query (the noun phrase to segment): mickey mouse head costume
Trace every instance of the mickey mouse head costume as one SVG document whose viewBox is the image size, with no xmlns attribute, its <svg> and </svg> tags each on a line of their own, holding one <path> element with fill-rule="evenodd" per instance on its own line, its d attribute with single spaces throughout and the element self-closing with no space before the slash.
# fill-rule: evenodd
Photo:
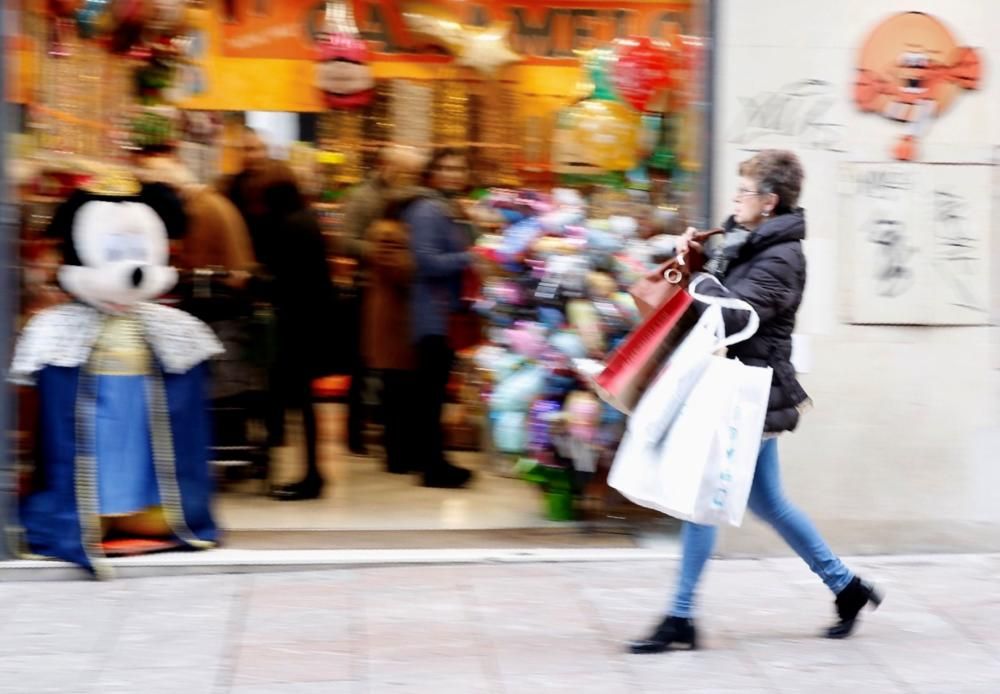
<svg viewBox="0 0 1000 694">
<path fill-rule="evenodd" d="M 76 190 L 56 212 L 49 232 L 61 240 L 64 259 L 58 281 L 75 301 L 41 311 L 31 319 L 17 343 L 10 380 L 37 388 L 39 441 L 33 485 L 20 502 L 20 517 L 29 553 L 73 561 L 99 574 L 106 570 L 105 549 L 132 540 L 131 548 L 206 547 L 214 545 L 218 532 L 210 511 L 211 483 L 208 457 L 210 424 L 206 400 L 207 360 L 223 350 L 219 341 L 205 324 L 184 312 L 152 302 L 175 286 L 178 273 L 168 265 L 170 238 L 182 235 L 186 219 L 179 198 L 164 184 L 140 185 L 129 176 L 119 174 L 102 177 L 86 190 Z"/>
</svg>

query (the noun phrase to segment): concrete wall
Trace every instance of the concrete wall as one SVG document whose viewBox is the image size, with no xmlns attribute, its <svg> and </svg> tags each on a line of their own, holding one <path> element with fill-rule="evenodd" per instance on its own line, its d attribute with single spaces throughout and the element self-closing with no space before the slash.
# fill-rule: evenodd
<svg viewBox="0 0 1000 694">
<path fill-rule="evenodd" d="M 837 549 L 844 552 L 1000 550 L 1000 334 L 1000 166 L 1000 44 L 994 38 L 1000 23 L 1000 2 L 989 0 L 719 0 L 714 189 L 717 219 L 728 215 L 739 162 L 765 146 L 792 149 L 802 157 L 807 176 L 803 201 L 809 223 L 809 284 L 799 323 L 805 372 L 800 378 L 816 404 L 796 433 L 781 438 L 783 470 L 789 495 L 814 518 Z M 890 148 L 904 126 L 856 109 L 851 98 L 859 49 L 868 32 L 887 15 L 920 10 L 943 20 L 961 44 L 977 47 L 986 65 L 980 90 L 960 93 L 949 111 L 928 126 L 917 163 L 894 163 Z M 895 208 L 925 230 L 911 238 L 911 287 L 907 297 L 881 297 L 871 275 L 880 249 L 869 238 L 856 176 L 863 167 L 881 167 L 927 183 L 896 194 Z M 933 218 L 932 197 L 943 185 L 966 194 L 965 210 L 978 258 L 965 271 L 983 305 L 971 310 L 956 308 L 935 256 L 933 230 L 923 218 Z M 754 521 L 725 535 L 720 549 L 727 554 L 786 552 L 770 531 Z M 964 325 L 860 325 L 883 322 L 968 324 Z"/>
</svg>

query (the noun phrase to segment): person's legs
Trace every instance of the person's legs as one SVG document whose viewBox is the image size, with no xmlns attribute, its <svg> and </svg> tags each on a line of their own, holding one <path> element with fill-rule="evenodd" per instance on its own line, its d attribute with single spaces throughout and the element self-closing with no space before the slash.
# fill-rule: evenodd
<svg viewBox="0 0 1000 694">
<path fill-rule="evenodd" d="M 453 357 L 444 337 L 440 336 L 428 336 L 421 339 L 417 347 L 419 370 L 419 405 L 420 435 L 423 445 L 420 451 L 422 464 L 428 471 L 443 462 L 441 420 L 449 375 Z"/>
<path fill-rule="evenodd" d="M 706 565 L 711 556 L 717 536 L 717 527 L 685 522 L 682 529 L 682 558 L 680 566 L 677 586 L 669 614 L 674 617 L 690 619 L 694 617 L 694 607 L 697 588 Z"/>
<path fill-rule="evenodd" d="M 849 585 L 855 576 L 832 551 L 807 516 L 787 501 L 781 488 L 777 440 L 770 439 L 762 442 L 749 499 L 749 509 L 773 527 L 784 540 L 824 582 L 836 595 Z"/>
<path fill-rule="evenodd" d="M 352 350 L 351 359 L 350 387 L 348 393 L 348 412 L 347 429 L 349 450 L 353 453 L 361 455 L 366 453 L 365 433 L 367 416 L 364 399 L 366 387 L 367 371 L 361 348 L 362 321 L 363 317 L 361 309 L 363 298 L 359 295 L 350 308 L 353 312 L 350 322 L 354 329 L 355 343 Z"/>
<path fill-rule="evenodd" d="M 682 529 L 682 558 L 674 597 L 667 614 L 650 635 L 628 643 L 628 650 L 634 654 L 648 654 L 661 653 L 669 650 L 697 648 L 697 634 L 693 619 L 695 600 L 700 579 L 711 556 L 717 535 L 717 527 L 684 522 Z"/>
<path fill-rule="evenodd" d="M 414 442 L 407 434 L 409 429 L 407 423 L 414 413 L 409 411 L 411 391 L 406 385 L 409 372 L 401 370 L 385 370 L 383 374 L 383 390 L 384 436 L 387 472 L 403 474 L 411 470 L 412 464 L 406 457 L 414 452 L 410 448 Z"/>
<path fill-rule="evenodd" d="M 358 356 L 354 362 L 350 378 L 350 385 L 348 393 L 348 410 L 347 429 L 349 450 L 353 453 L 363 455 L 367 453 L 367 448 L 365 439 L 366 421 L 366 414 L 364 396 L 366 386 L 367 370 L 362 359 Z"/>
<path fill-rule="evenodd" d="M 301 407 L 304 436 L 306 463 L 306 472 L 304 482 L 321 486 L 323 481 L 318 462 L 318 436 L 315 403 L 311 389 L 311 383 L 305 383 L 303 390 Z"/>
<path fill-rule="evenodd" d="M 447 394 L 447 387 L 454 359 L 454 355 L 444 336 L 429 336 L 421 339 L 417 346 L 419 379 L 417 385 L 417 397 L 413 399 L 417 412 L 418 437 L 421 442 L 419 453 L 419 468 L 424 474 L 425 486 L 456 487 L 464 486 L 472 475 L 466 470 L 447 463 L 444 453 L 444 438 L 442 426 L 443 409 Z"/>
<path fill-rule="evenodd" d="M 318 498 L 321 494 L 324 483 L 318 464 L 318 433 L 315 406 L 311 388 L 311 379 L 302 377 L 287 383 L 288 407 L 301 410 L 304 440 L 305 472 L 300 481 L 273 489 L 272 496 L 280 500 L 287 501 L 307 500 Z"/>
</svg>

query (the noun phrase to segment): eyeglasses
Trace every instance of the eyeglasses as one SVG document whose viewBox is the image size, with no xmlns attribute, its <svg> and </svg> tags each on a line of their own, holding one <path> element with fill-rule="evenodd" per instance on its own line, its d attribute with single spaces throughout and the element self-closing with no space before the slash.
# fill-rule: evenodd
<svg viewBox="0 0 1000 694">
<path fill-rule="evenodd" d="M 741 187 L 737 191 L 737 197 L 740 198 L 751 197 L 758 196 L 764 194 L 763 192 L 750 190 Z"/>
</svg>

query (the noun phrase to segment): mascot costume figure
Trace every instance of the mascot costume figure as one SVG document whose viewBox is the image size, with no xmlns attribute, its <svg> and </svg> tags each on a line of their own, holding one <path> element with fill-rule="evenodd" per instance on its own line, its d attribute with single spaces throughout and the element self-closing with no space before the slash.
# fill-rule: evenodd
<svg viewBox="0 0 1000 694">
<path fill-rule="evenodd" d="M 75 301 L 41 311 L 30 320 L 16 346 L 10 380 L 37 388 L 37 454 L 33 478 L 20 503 L 20 519 L 30 553 L 77 563 L 100 576 L 109 570 L 104 559 L 108 554 L 215 546 L 218 532 L 210 511 L 212 484 L 209 462 L 211 424 L 206 402 L 208 360 L 223 348 L 208 326 L 182 311 L 152 302 L 174 287 L 178 274 L 169 265 L 169 239 L 184 233 L 185 217 L 178 197 L 164 184 L 141 185 L 123 173 L 104 176 L 75 193 L 56 211 L 50 230 L 62 244 L 64 264 L 59 270 L 59 282 Z"/>
</svg>

